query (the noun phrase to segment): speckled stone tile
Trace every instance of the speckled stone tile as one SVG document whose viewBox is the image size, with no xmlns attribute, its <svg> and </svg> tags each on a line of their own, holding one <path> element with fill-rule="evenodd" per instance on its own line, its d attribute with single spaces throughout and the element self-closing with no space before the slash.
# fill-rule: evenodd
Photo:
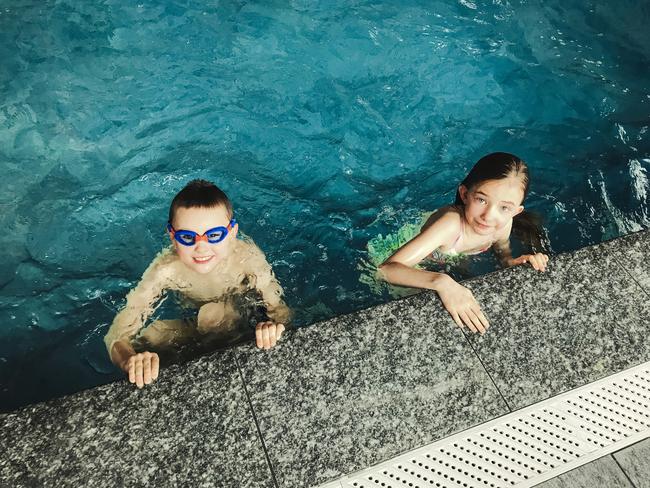
<svg viewBox="0 0 650 488">
<path fill-rule="evenodd" d="M 592 488 L 596 487 L 611 488 L 635 488 L 629 481 L 615 461 L 610 456 L 606 456 L 597 460 L 570 471 L 536 486 L 536 488 Z"/>
<path fill-rule="evenodd" d="M 3 453 L 0 459 L 0 486 L 24 487 L 39 486 L 135 486 L 274 487 L 273 481 L 232 354 L 228 352 L 206 357 L 184 366 L 173 366 L 164 370 L 156 383 L 139 391 L 125 381 L 104 386 L 0 416 L 0 443 Z"/>
<path fill-rule="evenodd" d="M 620 466 L 634 484 L 636 488 L 650 488 L 650 439 L 646 439 L 613 454 Z"/>
<path fill-rule="evenodd" d="M 650 230 L 645 230 L 610 241 L 600 244 L 598 247 L 605 250 L 616 259 L 618 263 L 628 270 L 634 279 L 650 294 L 650 266 L 648 266 L 648 257 L 650 254 Z"/>
<path fill-rule="evenodd" d="M 468 283 L 492 324 L 486 336 L 468 336 L 511 408 L 519 408 L 636 365 L 650 359 L 650 336 L 647 331 L 650 308 L 646 295 L 641 288 L 604 248 L 592 247 L 552 258 L 545 273 L 536 272 L 530 267 L 518 266 Z"/>
<path fill-rule="evenodd" d="M 442 308 L 435 294 L 422 294 L 296 331 L 278 347 L 264 354 L 257 354 L 251 346 L 243 346 L 236 350 L 279 486 L 288 488 L 313 486 L 376 463 L 508 412 L 506 406 L 460 331 Z"/>
</svg>

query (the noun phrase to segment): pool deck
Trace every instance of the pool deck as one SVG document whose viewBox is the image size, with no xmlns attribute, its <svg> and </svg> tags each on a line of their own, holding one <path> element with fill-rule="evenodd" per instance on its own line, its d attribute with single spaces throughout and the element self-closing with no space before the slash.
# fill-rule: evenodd
<svg viewBox="0 0 650 488">
<path fill-rule="evenodd" d="M 139 391 L 124 380 L 0 415 L 0 486 L 188 486 L 296 488 L 316 486 L 544 399 L 650 360 L 650 265 L 650 230 L 551 258 L 546 274 L 521 265 L 464 282 L 474 293 L 492 324 L 485 336 L 475 336 L 456 327 L 434 293 L 426 292 L 287 333 L 279 345 L 271 351 L 260 351 L 248 344 L 163 370 L 157 383 Z M 546 487 L 650 487 L 650 443 L 648 439 L 539 485 Z"/>
</svg>

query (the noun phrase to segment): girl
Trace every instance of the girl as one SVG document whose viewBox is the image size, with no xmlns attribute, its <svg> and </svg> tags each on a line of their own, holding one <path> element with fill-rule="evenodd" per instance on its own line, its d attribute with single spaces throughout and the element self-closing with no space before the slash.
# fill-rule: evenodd
<svg viewBox="0 0 650 488">
<path fill-rule="evenodd" d="M 533 226 L 531 215 L 524 212 L 523 202 L 528 191 L 529 181 L 528 169 L 524 161 L 509 153 L 492 153 L 479 160 L 458 188 L 455 204 L 439 209 L 430 216 L 418 235 L 392 254 L 380 267 L 380 273 L 385 280 L 393 284 L 404 286 L 431 289 L 437 292 L 444 306 L 458 325 L 483 334 L 490 325 L 470 290 L 459 284 L 446 274 L 412 268 L 429 256 L 441 261 L 448 258 L 481 253 L 492 248 L 504 266 L 510 266 L 528 263 L 536 270 L 545 271 L 548 257 L 543 253 L 528 254 L 513 258 L 511 254 L 509 239 L 511 231 Z"/>
</svg>

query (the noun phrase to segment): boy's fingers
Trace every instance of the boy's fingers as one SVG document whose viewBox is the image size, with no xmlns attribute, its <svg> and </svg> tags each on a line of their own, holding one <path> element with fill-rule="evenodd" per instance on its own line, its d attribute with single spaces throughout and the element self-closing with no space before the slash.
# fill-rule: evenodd
<svg viewBox="0 0 650 488">
<path fill-rule="evenodd" d="M 265 349 L 268 349 L 270 346 L 270 342 L 269 329 L 268 324 L 265 323 L 263 327 L 262 326 L 263 344 Z"/>
<path fill-rule="evenodd" d="M 285 328 L 284 324 L 278 324 L 277 327 L 277 339 L 279 340 L 283 333 L 285 329 Z"/>
<path fill-rule="evenodd" d="M 276 333 L 277 335 L 277 328 L 275 324 L 268 324 L 270 343 L 270 347 L 274 347 L 276 344 L 277 338 Z"/>
<path fill-rule="evenodd" d="M 138 388 L 142 388 L 144 386 L 143 379 L 143 370 L 142 357 L 140 356 L 141 357 L 136 356 L 137 358 L 135 361 L 135 381 Z"/>
<path fill-rule="evenodd" d="M 132 356 L 129 360 L 128 365 L 129 370 L 128 368 L 129 379 L 130 383 L 135 383 L 135 361 L 133 357 Z"/>
<path fill-rule="evenodd" d="M 263 347 L 263 342 L 262 325 L 264 324 L 259 323 L 256 327 L 256 345 L 259 349 Z"/>
<path fill-rule="evenodd" d="M 144 353 L 143 364 L 143 378 L 144 384 L 150 384 L 152 380 L 151 367 L 151 355 L 147 352 Z"/>
<path fill-rule="evenodd" d="M 152 380 L 156 380 L 158 378 L 159 374 L 159 358 L 157 354 L 153 352 L 151 362 L 151 368 Z"/>
</svg>

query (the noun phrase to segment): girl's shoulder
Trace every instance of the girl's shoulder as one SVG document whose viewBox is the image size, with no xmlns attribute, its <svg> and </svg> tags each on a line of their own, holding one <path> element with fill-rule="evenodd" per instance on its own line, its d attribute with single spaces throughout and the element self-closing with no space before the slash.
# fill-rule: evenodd
<svg viewBox="0 0 650 488">
<path fill-rule="evenodd" d="M 434 228 L 438 232 L 442 230 L 453 232 L 457 232 L 461 230 L 463 216 L 460 209 L 454 205 L 451 205 L 442 207 L 432 212 L 422 227 L 422 233 L 431 228 Z"/>
</svg>

